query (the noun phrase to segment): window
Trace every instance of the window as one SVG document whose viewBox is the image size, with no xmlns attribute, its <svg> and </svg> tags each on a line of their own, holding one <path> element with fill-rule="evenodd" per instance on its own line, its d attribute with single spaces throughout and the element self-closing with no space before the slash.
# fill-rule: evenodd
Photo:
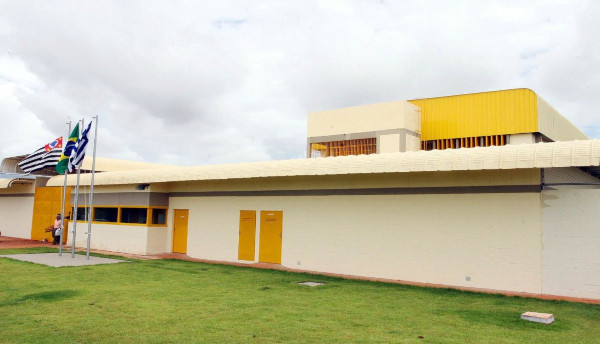
<svg viewBox="0 0 600 344">
<path fill-rule="evenodd" d="M 116 223 L 118 218 L 118 207 L 95 207 L 94 209 L 93 216 L 93 220 L 99 222 L 103 222 Z"/>
<path fill-rule="evenodd" d="M 348 155 L 375 154 L 377 149 L 376 144 L 376 138 L 368 138 L 364 139 L 360 139 L 337 141 L 315 143 L 311 144 L 311 157 L 347 156 Z"/>
<path fill-rule="evenodd" d="M 152 222 L 150 223 L 155 224 L 162 225 L 166 224 L 166 215 L 167 209 L 153 208 L 152 211 Z"/>
<path fill-rule="evenodd" d="M 490 136 L 483 136 L 475 137 L 457 138 L 422 141 L 421 146 L 422 150 L 437 150 L 465 148 L 499 146 L 503 146 L 507 144 L 508 135 L 494 135 Z"/>
<path fill-rule="evenodd" d="M 121 208 L 121 215 L 120 222 L 123 223 L 142 224 L 146 224 L 147 220 L 147 214 L 148 208 Z"/>
<path fill-rule="evenodd" d="M 164 207 L 126 206 L 100 206 L 93 208 L 93 221 L 98 223 L 146 226 L 166 227 L 167 214 L 168 208 Z M 78 207 L 78 221 L 85 221 L 85 207 Z"/>
<path fill-rule="evenodd" d="M 77 210 L 77 221 L 88 221 L 88 217 L 89 207 L 79 207 L 78 205 Z M 74 210 L 74 206 L 71 211 L 71 218 L 74 218 L 75 214 Z"/>
</svg>

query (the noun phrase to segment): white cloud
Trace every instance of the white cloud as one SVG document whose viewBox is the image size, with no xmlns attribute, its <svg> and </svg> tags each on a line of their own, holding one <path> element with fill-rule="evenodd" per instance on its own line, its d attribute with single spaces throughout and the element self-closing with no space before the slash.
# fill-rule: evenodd
<svg viewBox="0 0 600 344">
<path fill-rule="evenodd" d="M 531 87 L 591 136 L 600 134 L 598 127 L 599 49 L 596 43 L 599 5 L 592 1 L 404 2 L 323 1 L 279 2 L 226 1 L 213 3 L 88 1 L 54 3 L 21 1 L 5 3 L 0 14 L 0 55 L 0 117 L 10 126 L 0 129 L 0 154 L 4 156 L 25 153 L 66 131 L 65 121 L 100 114 L 98 155 L 109 157 L 188 165 L 304 157 L 307 115 L 311 111 L 378 102 L 519 87 Z"/>
</svg>

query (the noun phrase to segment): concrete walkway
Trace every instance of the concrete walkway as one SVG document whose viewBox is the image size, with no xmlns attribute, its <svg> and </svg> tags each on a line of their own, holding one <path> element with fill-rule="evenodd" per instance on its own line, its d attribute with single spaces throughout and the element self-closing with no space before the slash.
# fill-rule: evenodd
<svg viewBox="0 0 600 344">
<path fill-rule="evenodd" d="M 26 254 L 20 254 L 0 255 L 1 257 L 24 261 L 55 267 L 76 266 L 96 265 L 103 264 L 111 264 L 124 262 L 128 261 L 100 257 L 90 256 L 88 261 L 84 255 L 76 254 L 72 258 L 70 252 L 68 253 L 63 252 L 62 257 L 57 253 Z"/>
</svg>

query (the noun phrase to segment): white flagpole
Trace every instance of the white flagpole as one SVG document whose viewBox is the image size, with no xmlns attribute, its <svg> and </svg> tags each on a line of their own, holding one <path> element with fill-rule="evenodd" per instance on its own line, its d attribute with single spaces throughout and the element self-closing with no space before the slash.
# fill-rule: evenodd
<svg viewBox="0 0 600 344">
<path fill-rule="evenodd" d="M 80 169 L 76 167 L 77 171 L 77 175 L 76 190 L 74 206 L 74 220 L 72 234 L 72 253 L 71 257 L 74 258 L 75 252 L 76 227 L 77 223 L 78 204 L 80 177 Z M 81 122 L 82 123 L 82 127 L 83 129 L 84 120 L 83 118 Z M 78 140 L 81 139 L 79 135 Z"/>
<path fill-rule="evenodd" d="M 74 217 L 72 233 L 72 258 L 74 258 L 75 252 L 75 247 L 76 227 L 77 223 L 78 205 L 79 190 L 80 174 L 80 170 L 81 169 L 77 168 L 77 178 L 76 189 L 74 207 Z"/>
<path fill-rule="evenodd" d="M 94 179 L 95 169 L 96 149 L 97 143 L 98 121 L 98 115 L 94 117 L 96 121 L 95 125 L 94 144 L 93 156 L 91 177 L 90 188 L 89 202 L 88 221 L 87 243 L 86 260 L 89 260 L 90 245 L 91 235 L 91 225 L 92 221 L 91 214 L 93 207 L 93 195 Z"/>
<path fill-rule="evenodd" d="M 60 235 L 59 250 L 59 256 L 62 256 L 63 242 L 63 234 L 65 227 L 65 208 L 66 198 L 67 176 L 67 170 L 65 170 L 64 176 L 63 197 L 62 201 L 61 222 L 61 227 L 62 227 Z M 66 147 L 66 143 L 68 143 L 68 139 L 70 135 L 72 122 L 70 121 L 66 123 L 69 127 L 68 131 L 67 136 L 67 141 L 63 140 L 63 150 L 64 152 L 64 147 Z M 69 196 L 70 198 L 70 193 Z"/>
</svg>

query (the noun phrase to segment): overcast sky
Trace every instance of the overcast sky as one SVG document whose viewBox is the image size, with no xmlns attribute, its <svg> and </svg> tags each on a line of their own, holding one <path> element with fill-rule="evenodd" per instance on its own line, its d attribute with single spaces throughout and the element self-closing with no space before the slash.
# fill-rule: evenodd
<svg viewBox="0 0 600 344">
<path fill-rule="evenodd" d="M 305 157 L 306 121 L 309 112 L 371 103 L 523 87 L 533 89 L 590 137 L 600 138 L 600 1 L 165 1 L 0 1 L 0 158 L 29 153 L 68 131 L 65 122 L 99 114 L 98 156 L 170 164 L 193 165 L 300 158 Z"/>
</svg>

